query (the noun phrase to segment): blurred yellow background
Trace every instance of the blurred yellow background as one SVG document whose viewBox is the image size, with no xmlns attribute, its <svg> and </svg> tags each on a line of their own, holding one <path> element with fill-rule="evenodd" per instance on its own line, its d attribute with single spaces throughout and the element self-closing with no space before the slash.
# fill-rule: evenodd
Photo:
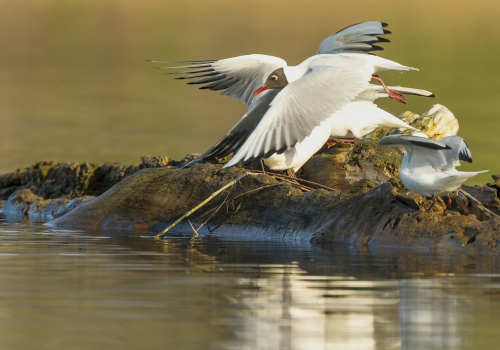
<svg viewBox="0 0 500 350">
<path fill-rule="evenodd" d="M 467 139 L 475 163 L 461 167 L 465 170 L 490 169 L 490 173 L 476 177 L 471 183 L 485 183 L 491 174 L 500 173 L 498 154 L 500 143 L 497 105 L 500 95 L 499 71 L 500 43 L 500 1 L 425 0 L 416 2 L 385 0 L 322 1 L 154 0 L 141 2 L 133 0 L 100 0 L 70 1 L 64 0 L 12 1 L 0 0 L 0 174 L 44 159 L 75 162 L 97 162 L 116 161 L 128 164 L 137 163 L 141 155 L 150 154 L 180 158 L 189 153 L 203 152 L 223 135 L 245 113 L 246 105 L 212 91 L 200 91 L 164 74 L 144 59 L 175 60 L 219 59 L 250 53 L 262 53 L 281 57 L 293 65 L 314 54 L 324 38 L 351 24 L 372 20 L 388 21 L 392 33 L 380 56 L 419 68 L 420 72 L 384 73 L 383 77 L 388 84 L 423 88 L 435 92 L 437 99 L 410 97 L 407 107 L 392 101 L 381 101 L 380 105 L 394 114 L 409 109 L 420 114 L 436 102 L 452 109 L 460 123 L 460 135 Z"/>
</svg>

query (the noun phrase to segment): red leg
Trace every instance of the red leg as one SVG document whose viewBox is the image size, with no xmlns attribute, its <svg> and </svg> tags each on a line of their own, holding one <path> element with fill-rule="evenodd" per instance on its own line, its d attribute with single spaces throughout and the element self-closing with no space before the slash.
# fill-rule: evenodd
<svg viewBox="0 0 500 350">
<path fill-rule="evenodd" d="M 432 198 L 432 202 L 428 209 L 424 212 L 429 213 L 430 211 L 436 203 L 437 199 L 433 194 Z"/>
<path fill-rule="evenodd" d="M 452 203 L 452 201 L 450 196 L 448 193 L 448 198 L 447 205 L 443 212 L 442 213 L 443 216 L 446 216 Z"/>
<path fill-rule="evenodd" d="M 354 143 L 358 140 L 356 137 L 352 138 L 334 138 L 330 137 L 327 141 L 327 147 L 329 148 L 333 146 L 339 142 L 350 143 Z"/>
<path fill-rule="evenodd" d="M 372 79 L 373 79 L 381 83 L 387 93 L 391 99 L 393 99 L 401 103 L 406 104 L 406 96 L 405 98 L 404 94 L 400 93 L 388 88 L 387 86 L 382 79 L 377 75 L 372 75 Z"/>
<path fill-rule="evenodd" d="M 339 140 L 334 138 L 329 138 L 326 143 L 328 148 L 329 148 L 335 145 L 339 142 Z"/>
<path fill-rule="evenodd" d="M 431 204 L 426 210 L 422 211 L 416 212 L 416 215 L 419 215 L 425 213 L 429 213 L 431 209 L 432 209 L 436 202 L 437 198 L 433 195 L 432 198 L 432 202 Z"/>
<path fill-rule="evenodd" d="M 355 143 L 358 139 L 355 137 L 351 138 L 341 138 L 337 140 L 344 142 L 345 143 Z"/>
</svg>

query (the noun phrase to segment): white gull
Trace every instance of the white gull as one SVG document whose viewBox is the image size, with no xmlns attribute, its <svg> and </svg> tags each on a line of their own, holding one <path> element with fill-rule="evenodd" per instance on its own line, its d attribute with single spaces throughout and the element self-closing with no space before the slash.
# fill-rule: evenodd
<svg viewBox="0 0 500 350">
<path fill-rule="evenodd" d="M 472 157 L 469 149 L 463 138 L 456 136 L 448 136 L 436 141 L 425 137 L 410 135 L 397 134 L 387 136 L 378 141 L 378 147 L 404 147 L 405 151 L 401 167 L 400 176 L 404 185 L 411 191 L 427 197 L 432 197 L 433 201 L 429 208 L 424 212 L 429 212 L 436 202 L 436 196 L 444 195 L 448 195 L 448 204 L 442 215 L 446 215 L 451 203 L 451 199 L 448 193 L 458 190 L 464 182 L 480 173 L 488 171 L 466 172 L 456 170 L 455 167 L 460 165 L 460 160 L 472 163 Z"/>
</svg>

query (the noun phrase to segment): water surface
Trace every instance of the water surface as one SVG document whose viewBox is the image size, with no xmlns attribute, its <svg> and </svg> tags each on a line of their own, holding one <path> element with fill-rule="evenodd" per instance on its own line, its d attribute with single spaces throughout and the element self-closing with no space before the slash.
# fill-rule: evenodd
<svg viewBox="0 0 500 350">
<path fill-rule="evenodd" d="M 232 241 L 215 238 L 191 240 L 170 238 L 163 241 L 114 233 L 54 230 L 35 223 L 1 221 L 0 227 L 0 348 L 5 349 L 294 349 L 480 349 L 495 348 L 500 320 L 500 278 L 498 256 L 437 255 L 428 253 L 360 250 L 342 246 L 317 246 L 304 242 L 265 241 L 261 242 Z"/>
</svg>

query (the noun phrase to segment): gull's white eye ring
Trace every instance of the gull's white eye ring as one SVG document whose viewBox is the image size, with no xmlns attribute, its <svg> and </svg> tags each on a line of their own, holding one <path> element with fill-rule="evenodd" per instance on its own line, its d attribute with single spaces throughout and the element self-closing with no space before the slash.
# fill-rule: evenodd
<svg viewBox="0 0 500 350">
<path fill-rule="evenodd" d="M 278 79 L 277 75 L 272 75 L 271 78 L 271 80 L 276 81 Z"/>
</svg>

